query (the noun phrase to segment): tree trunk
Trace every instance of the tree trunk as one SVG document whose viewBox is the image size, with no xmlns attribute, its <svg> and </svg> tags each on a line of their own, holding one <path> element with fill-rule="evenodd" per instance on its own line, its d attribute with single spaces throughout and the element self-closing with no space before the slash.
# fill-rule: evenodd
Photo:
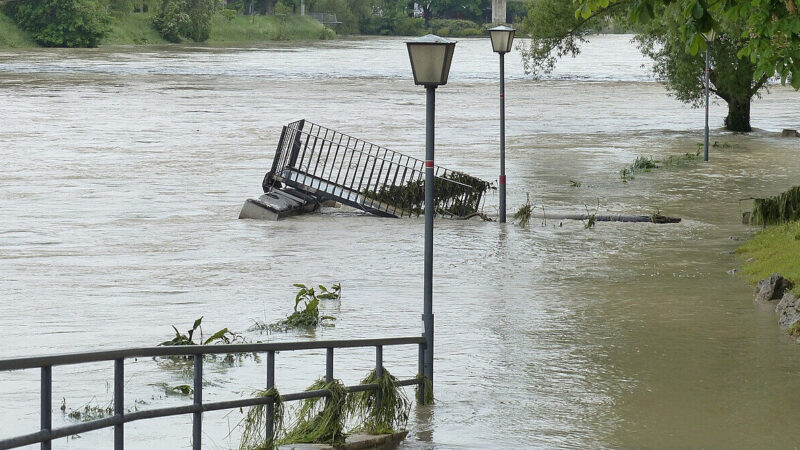
<svg viewBox="0 0 800 450">
<path fill-rule="evenodd" d="M 727 100 L 728 106 L 728 114 L 724 121 L 726 129 L 730 131 L 747 132 L 753 131 L 750 125 L 750 111 L 751 103 L 749 98 L 742 100 L 732 98 L 732 99 Z"/>
</svg>

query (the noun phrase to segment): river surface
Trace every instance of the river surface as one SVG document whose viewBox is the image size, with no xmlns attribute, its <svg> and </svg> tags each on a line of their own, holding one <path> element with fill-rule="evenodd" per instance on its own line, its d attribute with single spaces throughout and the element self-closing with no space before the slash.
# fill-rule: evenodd
<svg viewBox="0 0 800 450">
<path fill-rule="evenodd" d="M 781 128 L 800 128 L 800 96 L 778 85 L 753 105 L 754 134 L 736 135 L 720 130 L 726 106 L 713 104 L 711 163 L 650 172 L 623 184 L 618 172 L 640 154 L 658 158 L 695 151 L 702 140 L 703 112 L 669 98 L 627 36 L 598 36 L 578 59 L 565 60 L 547 80 L 533 81 L 523 75 L 518 50 L 506 57 L 509 211 L 516 211 L 529 195 L 537 213 L 561 213 L 662 214 L 684 218 L 679 225 L 600 223 L 589 230 L 579 221 L 534 220 L 528 228 L 494 222 L 441 220 L 435 222 L 436 406 L 413 408 L 406 448 L 611 448 L 628 447 L 793 448 L 800 445 L 796 424 L 800 347 L 780 332 L 771 311 L 754 306 L 751 286 L 725 272 L 741 264 L 732 252 L 752 230 L 739 224 L 743 198 L 775 194 L 798 182 L 800 140 L 779 138 Z M 203 315 L 205 336 L 225 326 L 252 340 L 344 339 L 415 335 L 422 330 L 423 219 L 380 219 L 338 209 L 276 222 L 236 220 L 243 201 L 258 194 L 283 124 L 302 118 L 422 158 L 424 142 L 424 89 L 413 84 L 403 39 L 368 39 L 246 48 L 183 47 L 0 51 L 0 357 L 21 356 L 159 344 Z M 495 181 L 498 175 L 497 60 L 487 39 L 463 39 L 457 45 L 449 84 L 437 90 L 437 164 Z M 342 301 L 323 303 L 323 312 L 337 317 L 336 326 L 308 334 L 246 332 L 255 320 L 273 322 L 291 313 L 296 283 L 329 284 L 342 282 Z M 54 424 L 73 423 L 58 410 L 110 404 L 113 383 L 111 363 L 54 368 Z M 126 402 L 141 409 L 190 403 L 190 398 L 166 396 L 160 382 L 171 386 L 191 382 L 186 370 L 165 363 L 139 359 L 126 365 Z M 38 428 L 38 372 L 0 373 L 0 438 Z M 245 360 L 232 366 L 209 364 L 205 373 L 206 401 L 241 398 L 264 385 L 263 361 Z M 127 446 L 135 449 L 190 448 L 191 418 L 185 416 L 126 424 Z M 284 393 L 300 390 L 325 373 L 322 351 L 277 355 L 277 386 Z M 204 448 L 237 448 L 240 412 L 205 414 Z M 336 376 L 353 385 L 372 368 L 373 350 L 337 352 Z M 386 349 L 385 367 L 400 377 L 416 374 L 416 347 Z M 112 431 L 103 430 L 56 442 L 54 448 L 111 448 Z M 486 213 L 497 214 L 495 193 L 486 200 Z"/>
</svg>

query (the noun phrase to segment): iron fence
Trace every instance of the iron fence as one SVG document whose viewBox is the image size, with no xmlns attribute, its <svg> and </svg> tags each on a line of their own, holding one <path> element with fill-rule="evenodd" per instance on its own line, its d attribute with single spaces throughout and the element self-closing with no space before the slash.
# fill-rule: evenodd
<svg viewBox="0 0 800 450">
<path fill-rule="evenodd" d="M 328 197 L 350 206 L 366 210 L 377 215 L 396 217 L 418 215 L 423 211 L 425 161 L 376 145 L 304 120 L 300 120 L 289 124 L 283 128 L 271 169 L 264 178 L 263 187 L 266 193 L 276 181 L 322 197 Z M 462 216 L 479 210 L 488 183 L 463 173 L 435 166 L 436 208 L 438 213 Z"/>
<path fill-rule="evenodd" d="M 326 349 L 326 382 L 333 381 L 334 363 L 334 349 L 376 347 L 376 373 L 381 375 L 383 368 L 383 346 L 418 345 L 418 373 L 422 373 L 422 357 L 426 340 L 421 336 L 391 338 L 242 344 L 175 346 L 136 348 L 0 360 L 0 371 L 31 369 L 41 369 L 40 396 L 40 431 L 0 440 L 0 449 L 8 449 L 40 443 L 42 449 L 50 449 L 52 440 L 90 431 L 114 427 L 114 450 L 124 449 L 124 424 L 139 420 L 179 415 L 192 414 L 193 430 L 192 446 L 194 450 L 200 450 L 202 441 L 202 412 L 233 409 L 261 405 L 267 405 L 266 436 L 272 436 L 274 398 L 269 396 L 203 403 L 203 355 L 216 354 L 267 353 L 266 390 L 275 386 L 275 352 Z M 52 424 L 52 370 L 54 366 L 113 361 L 114 367 L 113 416 L 53 429 Z M 125 412 L 124 373 L 124 359 L 154 357 L 182 357 L 193 356 L 193 404 L 131 412 Z M 323 389 L 280 395 L 282 402 L 329 396 L 330 392 Z M 356 392 L 379 389 L 377 384 L 362 384 L 346 387 L 347 392 Z M 399 380 L 399 386 L 424 385 L 419 378 Z"/>
</svg>

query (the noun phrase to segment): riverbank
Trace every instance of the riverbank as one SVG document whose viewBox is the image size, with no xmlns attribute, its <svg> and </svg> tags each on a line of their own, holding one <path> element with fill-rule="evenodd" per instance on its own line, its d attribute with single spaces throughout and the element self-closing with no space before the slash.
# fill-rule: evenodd
<svg viewBox="0 0 800 450">
<path fill-rule="evenodd" d="M 210 38 L 204 43 L 215 44 L 227 43 L 225 44 L 239 43 L 254 44 L 270 41 L 316 41 L 336 38 L 336 32 L 309 17 L 289 16 L 237 16 L 229 18 L 219 14 L 213 20 Z M 159 45 L 168 43 L 158 32 L 152 24 L 152 14 L 142 14 L 134 13 L 119 17 L 113 17 L 108 34 L 100 41 L 100 45 Z M 12 19 L 0 12 L 0 48 L 33 48 L 38 46 L 29 34 L 18 28 Z"/>
<path fill-rule="evenodd" d="M 800 221 L 770 226 L 758 232 L 739 248 L 737 252 L 746 262 L 742 269 L 742 273 L 753 286 L 760 280 L 768 277 L 773 273 L 778 273 L 795 283 L 794 294 L 800 294 Z"/>
</svg>

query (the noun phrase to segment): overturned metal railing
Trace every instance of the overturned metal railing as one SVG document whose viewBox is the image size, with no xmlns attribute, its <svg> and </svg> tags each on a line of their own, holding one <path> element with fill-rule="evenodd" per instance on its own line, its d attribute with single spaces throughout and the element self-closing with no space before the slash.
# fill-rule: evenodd
<svg viewBox="0 0 800 450">
<path fill-rule="evenodd" d="M 422 373 L 422 359 L 425 343 L 424 336 L 391 338 L 348 340 L 215 345 L 170 346 L 102 351 L 0 360 L 0 371 L 41 369 L 40 406 L 41 412 L 40 431 L 0 440 L 0 450 L 41 443 L 41 448 L 50 450 L 52 440 L 100 429 L 114 427 L 114 450 L 124 449 L 124 424 L 139 420 L 189 414 L 193 414 L 193 432 L 192 445 L 194 450 L 201 449 L 202 412 L 233 409 L 267 404 L 266 436 L 272 436 L 274 398 L 270 396 L 207 403 L 203 403 L 203 355 L 218 354 L 267 353 L 266 389 L 275 387 L 275 352 L 326 349 L 326 383 L 333 381 L 334 349 L 366 347 L 376 347 L 376 374 L 383 373 L 383 346 L 418 345 L 418 373 Z M 52 370 L 54 366 L 70 365 L 105 361 L 114 362 L 114 393 L 113 398 L 114 416 L 53 429 L 52 424 Z M 171 357 L 193 356 L 193 404 L 131 412 L 125 412 L 124 391 L 124 360 L 132 358 L 161 357 Z M 282 402 L 329 396 L 330 392 L 323 389 L 280 395 Z M 378 384 L 362 384 L 346 387 L 348 393 L 378 389 Z M 398 381 L 399 386 L 424 385 L 419 377 Z"/>
<path fill-rule="evenodd" d="M 424 182 L 424 161 L 303 120 L 284 126 L 272 167 L 265 177 L 263 187 L 265 192 L 279 182 L 319 197 L 326 197 L 380 216 L 397 217 L 419 215 L 423 210 L 423 195 L 408 196 L 409 192 L 422 194 Z M 463 173 L 435 166 L 436 199 L 435 204 L 438 213 L 460 216 L 479 211 L 488 183 Z"/>
</svg>

